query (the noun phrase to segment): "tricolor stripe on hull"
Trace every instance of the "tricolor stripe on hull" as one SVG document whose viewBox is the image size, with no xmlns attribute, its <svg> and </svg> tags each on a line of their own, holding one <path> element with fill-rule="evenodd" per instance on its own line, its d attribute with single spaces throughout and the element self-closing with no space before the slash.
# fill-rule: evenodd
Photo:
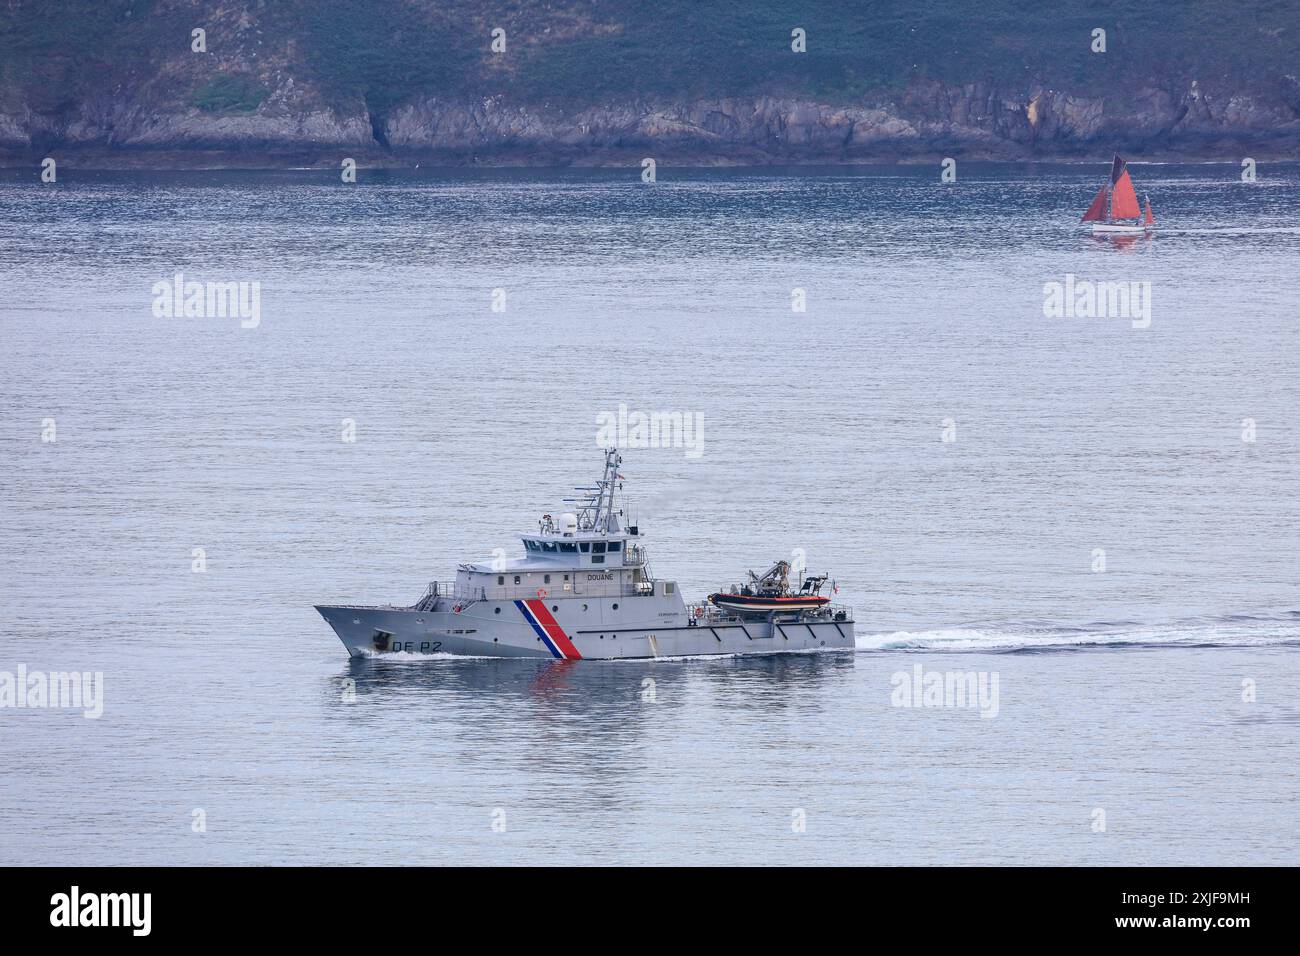
<svg viewBox="0 0 1300 956">
<path fill-rule="evenodd" d="M 567 635 L 541 600 L 534 599 L 529 601 L 515 600 L 515 604 L 553 655 L 559 659 L 581 659 L 581 655 Z"/>
</svg>

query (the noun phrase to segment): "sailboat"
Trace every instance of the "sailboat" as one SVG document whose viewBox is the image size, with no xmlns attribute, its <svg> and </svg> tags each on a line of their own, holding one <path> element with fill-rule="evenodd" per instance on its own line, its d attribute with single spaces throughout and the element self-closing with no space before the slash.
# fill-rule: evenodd
<svg viewBox="0 0 1300 956">
<path fill-rule="evenodd" d="M 1149 197 L 1145 197 L 1145 209 L 1140 209 L 1136 192 L 1125 161 L 1117 154 L 1114 158 L 1109 182 L 1101 187 L 1080 221 L 1092 223 L 1092 234 L 1134 234 L 1146 232 L 1154 227 L 1154 219 Z"/>
</svg>

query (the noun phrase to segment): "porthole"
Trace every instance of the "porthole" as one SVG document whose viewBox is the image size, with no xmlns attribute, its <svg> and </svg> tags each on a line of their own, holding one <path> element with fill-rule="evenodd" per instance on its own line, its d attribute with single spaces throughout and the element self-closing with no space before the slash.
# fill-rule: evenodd
<svg viewBox="0 0 1300 956">
<path fill-rule="evenodd" d="M 558 612 L 558 605 L 552 605 L 552 609 L 551 607 L 552 612 Z"/>
<path fill-rule="evenodd" d="M 617 611 L 619 606 L 617 602 L 612 605 L 612 610 Z"/>
<path fill-rule="evenodd" d="M 582 606 L 582 609 L 584 612 L 588 610 L 588 605 L 584 603 Z"/>
<path fill-rule="evenodd" d="M 499 614 L 501 613 L 501 608 L 497 606 L 494 610 L 494 613 Z"/>
</svg>

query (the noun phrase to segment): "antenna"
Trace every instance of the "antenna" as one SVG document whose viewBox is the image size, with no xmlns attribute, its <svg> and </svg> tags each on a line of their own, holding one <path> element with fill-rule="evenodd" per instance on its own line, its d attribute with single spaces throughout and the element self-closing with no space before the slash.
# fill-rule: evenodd
<svg viewBox="0 0 1300 956">
<path fill-rule="evenodd" d="M 617 470 L 622 459 L 615 448 L 604 449 L 605 459 L 603 476 L 595 486 L 577 487 L 576 491 L 587 492 L 585 498 L 572 500 L 581 500 L 583 504 L 578 514 L 578 529 L 582 531 L 608 532 L 619 528 L 614 518 L 614 496 L 615 488 L 622 480 Z"/>
</svg>

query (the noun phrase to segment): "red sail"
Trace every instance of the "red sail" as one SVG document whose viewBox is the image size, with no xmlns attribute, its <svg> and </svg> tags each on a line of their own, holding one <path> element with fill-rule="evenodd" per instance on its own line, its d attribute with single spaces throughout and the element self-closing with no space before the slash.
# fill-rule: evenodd
<svg viewBox="0 0 1300 956">
<path fill-rule="evenodd" d="M 1102 186 L 1096 196 L 1082 218 L 1082 222 L 1100 221 L 1104 219 L 1106 202 L 1106 187 Z"/>
<path fill-rule="evenodd" d="M 1150 202 L 1148 197 L 1145 204 L 1144 225 L 1149 226 L 1154 225 L 1154 219 L 1151 208 Z"/>
<path fill-rule="evenodd" d="M 1116 182 L 1112 197 L 1111 212 L 1111 219 L 1138 218 L 1141 214 L 1135 191 L 1127 169 L 1125 169 Z"/>
</svg>

